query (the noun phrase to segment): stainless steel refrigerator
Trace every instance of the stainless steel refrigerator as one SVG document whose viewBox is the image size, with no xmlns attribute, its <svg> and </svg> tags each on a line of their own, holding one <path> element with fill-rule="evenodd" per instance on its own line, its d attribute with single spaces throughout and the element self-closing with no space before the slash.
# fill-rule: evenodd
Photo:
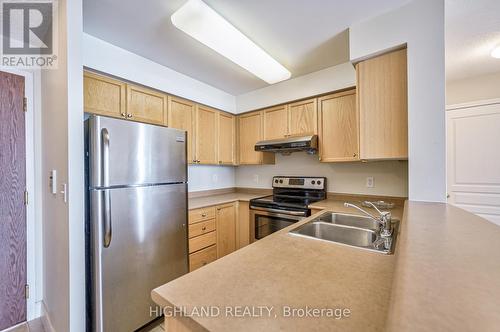
<svg viewBox="0 0 500 332">
<path fill-rule="evenodd" d="M 87 241 L 87 331 L 111 332 L 118 331 L 133 331 L 155 318 L 151 313 L 150 306 L 156 307 L 150 296 L 151 290 L 188 272 L 187 239 L 187 184 L 186 135 L 184 131 L 157 126 L 98 116 L 90 116 L 85 122 L 87 178 L 87 221 L 86 225 Z"/>
</svg>

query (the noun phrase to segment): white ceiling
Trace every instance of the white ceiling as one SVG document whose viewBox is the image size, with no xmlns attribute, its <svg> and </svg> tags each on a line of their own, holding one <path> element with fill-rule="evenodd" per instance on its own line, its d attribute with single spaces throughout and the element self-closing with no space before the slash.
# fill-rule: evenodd
<svg viewBox="0 0 500 332">
<path fill-rule="evenodd" d="M 351 25 L 402 5 L 409 0 L 226 0 L 205 0 L 205 2 L 292 72 L 292 78 L 348 61 L 349 57 L 347 28 Z M 169 18 L 186 0 L 83 0 L 84 18 L 84 32 L 130 51 L 230 93 L 236 95 L 267 86 L 266 83 L 175 28 Z"/>
<path fill-rule="evenodd" d="M 446 76 L 448 81 L 456 80 L 496 72 L 500 72 L 500 59 L 495 59 L 490 56 L 491 51 L 496 45 L 500 45 L 500 0 L 446 0 Z"/>
</svg>

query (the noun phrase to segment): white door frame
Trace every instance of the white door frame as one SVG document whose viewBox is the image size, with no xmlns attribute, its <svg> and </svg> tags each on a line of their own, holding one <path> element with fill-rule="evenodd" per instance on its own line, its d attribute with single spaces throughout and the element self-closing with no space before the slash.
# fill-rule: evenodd
<svg viewBox="0 0 500 332">
<path fill-rule="evenodd" d="M 25 115 L 26 159 L 26 185 L 29 196 L 29 202 L 27 206 L 26 232 L 27 248 L 27 282 L 30 288 L 29 297 L 27 300 L 27 321 L 31 320 L 40 316 L 41 312 L 42 290 L 42 279 L 43 275 L 42 268 L 43 251 L 42 242 L 42 223 L 41 182 L 42 178 L 41 169 L 41 135 L 40 94 L 39 89 L 40 75 L 40 71 L 27 71 L 0 66 L 0 71 L 6 72 L 25 77 L 25 96 L 27 99 L 27 111 Z M 37 166 L 36 160 L 39 161 Z"/>
</svg>

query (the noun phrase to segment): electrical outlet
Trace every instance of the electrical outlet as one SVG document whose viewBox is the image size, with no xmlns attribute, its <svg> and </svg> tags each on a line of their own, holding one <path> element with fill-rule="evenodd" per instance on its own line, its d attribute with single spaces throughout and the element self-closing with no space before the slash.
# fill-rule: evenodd
<svg viewBox="0 0 500 332">
<path fill-rule="evenodd" d="M 259 181 L 259 175 L 255 174 L 253 176 L 253 181 L 254 183 L 258 183 Z"/>
<path fill-rule="evenodd" d="M 218 183 L 218 175 L 217 174 L 213 174 L 212 177 L 212 182 L 216 183 L 217 181 Z"/>
<path fill-rule="evenodd" d="M 369 188 L 373 188 L 374 186 L 374 178 L 372 177 L 366 177 L 366 187 Z"/>
</svg>

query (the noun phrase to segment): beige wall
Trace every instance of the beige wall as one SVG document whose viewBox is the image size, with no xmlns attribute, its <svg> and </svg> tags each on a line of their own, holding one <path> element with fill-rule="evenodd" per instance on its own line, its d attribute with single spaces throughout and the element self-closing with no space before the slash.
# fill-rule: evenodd
<svg viewBox="0 0 500 332">
<path fill-rule="evenodd" d="M 271 188 L 272 177 L 280 175 L 313 176 L 323 176 L 328 178 L 328 192 L 359 194 L 381 195 L 408 197 L 408 163 L 404 161 L 394 161 L 342 163 L 320 163 L 316 155 L 309 155 L 304 152 L 297 152 L 287 156 L 276 154 L 276 165 L 240 166 L 236 168 L 235 182 L 237 187 Z M 366 180 L 369 176 L 374 177 L 374 188 L 366 188 Z"/>
<path fill-rule="evenodd" d="M 85 330 L 85 297 L 84 220 L 83 195 L 84 191 L 83 148 L 83 98 L 81 50 L 82 10 L 81 0 L 59 0 L 58 5 L 58 46 L 58 68 L 41 71 L 41 108 L 42 156 L 41 165 L 42 169 L 43 239 L 43 310 L 55 331 L 68 331 L 77 332 Z M 49 187 L 49 170 L 57 170 L 57 194 L 51 194 Z M 68 185 L 68 201 L 64 202 L 61 192 L 63 182 Z"/>
<path fill-rule="evenodd" d="M 410 200 L 441 202 L 446 202 L 445 115 L 445 74 L 444 33 L 444 0 L 414 0 L 394 10 L 368 20 L 361 22 L 350 27 L 350 55 L 351 61 L 355 62 L 400 45 L 406 44 L 408 49 L 407 55 L 408 81 L 408 102 L 409 196 Z"/>
<path fill-rule="evenodd" d="M 481 100 L 493 99 L 500 98 L 500 72 L 454 81 L 447 82 L 446 89 L 446 101 L 447 105 L 450 105 L 464 103 Z"/>
</svg>

